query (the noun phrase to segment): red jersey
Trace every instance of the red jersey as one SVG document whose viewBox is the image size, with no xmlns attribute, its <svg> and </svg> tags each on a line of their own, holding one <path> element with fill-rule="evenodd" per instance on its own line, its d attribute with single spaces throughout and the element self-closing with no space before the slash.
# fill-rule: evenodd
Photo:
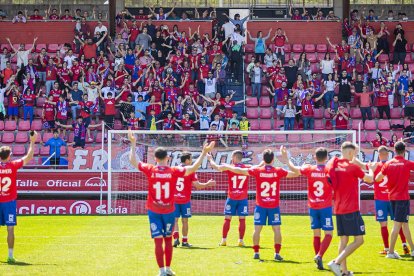
<svg viewBox="0 0 414 276">
<path fill-rule="evenodd" d="M 22 97 L 24 101 L 24 105 L 26 106 L 30 106 L 32 107 L 34 106 L 35 98 L 36 100 L 36 95 L 32 94 L 24 94 Z"/>
<path fill-rule="evenodd" d="M 337 51 L 339 57 L 342 58 L 344 55 L 344 53 L 349 53 L 350 47 L 349 45 L 344 46 L 340 45 L 338 45 L 335 47 Z M 343 66 L 342 68 L 344 68 Z"/>
<path fill-rule="evenodd" d="M 327 176 L 326 166 L 306 165 L 300 169 L 301 174 L 307 177 L 308 189 L 308 206 L 313 209 L 321 209 L 333 206 L 332 205 L 332 190 L 331 185 L 328 183 Z"/>
<path fill-rule="evenodd" d="M 171 119 L 165 118 L 163 122 L 163 130 L 173 130 L 175 129 L 175 125 L 176 123 L 175 119 Z"/>
<path fill-rule="evenodd" d="M 56 107 L 57 113 L 56 118 L 60 120 L 67 120 L 68 116 L 68 113 L 69 105 L 67 101 L 62 101 L 64 102 L 58 101 Z"/>
<path fill-rule="evenodd" d="M 341 114 L 338 114 L 337 118 L 336 116 L 336 128 L 339 129 L 345 129 L 345 131 L 348 127 L 348 120 L 346 120 Z M 344 111 L 344 115 L 349 118 L 349 115 L 345 112 Z"/>
<path fill-rule="evenodd" d="M 208 73 L 210 69 L 210 66 L 207 64 L 203 64 L 205 65 L 199 65 L 199 69 L 201 70 L 203 78 L 207 78 L 208 77 Z M 201 79 L 201 74 L 198 74 L 198 77 L 200 81 Z"/>
<path fill-rule="evenodd" d="M 149 210 L 159 214 L 166 214 L 174 212 L 174 196 L 176 188 L 177 178 L 185 176 L 186 169 L 182 167 L 154 166 L 156 165 L 139 162 L 138 169 L 145 174 L 148 180 L 148 192 L 147 203 L 146 205 Z"/>
<path fill-rule="evenodd" d="M 230 171 L 226 171 L 228 178 L 228 197 L 233 200 L 243 200 L 248 198 L 248 177 L 249 176 L 236 174 Z M 250 166 L 240 163 L 236 164 L 234 164 L 234 167 L 243 168 L 249 168 Z"/>
<path fill-rule="evenodd" d="M 19 96 L 18 92 L 15 92 L 14 90 L 10 92 L 8 96 L 8 106 L 11 107 L 19 107 Z"/>
<path fill-rule="evenodd" d="M 17 177 L 17 170 L 23 167 L 23 160 L 21 159 L 11 161 L 6 163 L 0 162 L 0 202 L 4 203 L 5 202 L 9 202 L 17 199 L 17 187 L 16 183 Z"/>
<path fill-rule="evenodd" d="M 374 199 L 377 200 L 389 201 L 389 193 L 387 185 L 388 179 L 388 178 L 386 175 L 381 182 L 374 181 Z M 376 169 L 374 173 L 374 178 L 381 172 L 382 168 L 385 163 L 386 162 L 378 162 L 377 165 Z"/>
<path fill-rule="evenodd" d="M 274 43 L 276 47 L 283 47 L 285 45 L 286 37 L 283 35 L 276 35 L 275 40 L 274 38 Z"/>
<path fill-rule="evenodd" d="M 375 94 L 377 94 L 377 99 L 376 106 L 387 106 L 389 105 L 388 98 L 388 91 L 379 91 Z"/>
<path fill-rule="evenodd" d="M 138 130 L 139 128 L 139 123 L 140 119 L 135 117 L 133 118 L 128 118 L 127 121 L 128 129 L 134 130 Z"/>
<path fill-rule="evenodd" d="M 249 168 L 249 175 L 255 177 L 256 181 L 256 205 L 265 208 L 274 208 L 279 207 L 280 189 L 280 179 L 286 177 L 288 173 L 287 171 L 281 168 L 277 168 L 269 165 L 262 167 Z"/>
<path fill-rule="evenodd" d="M 327 168 L 334 192 L 334 210 L 335 214 L 347 214 L 359 211 L 359 179 L 363 179 L 365 175 L 362 169 L 358 166 L 352 163 L 347 159 L 333 158 L 328 164 Z"/>
<path fill-rule="evenodd" d="M 139 34 L 139 28 L 137 27 L 131 27 L 130 30 L 130 34 L 129 41 L 134 42 L 136 38 Z"/>
<path fill-rule="evenodd" d="M 381 139 L 381 140 L 376 139 L 372 141 L 371 142 L 373 147 L 377 148 L 381 146 L 381 145 L 385 146 L 387 145 L 387 141 L 385 139 Z"/>
<path fill-rule="evenodd" d="M 382 174 L 388 177 L 388 181 L 387 184 L 389 192 L 389 200 L 409 200 L 410 198 L 408 187 L 409 183 L 410 175 L 410 171 L 414 169 L 414 162 L 406 159 L 400 156 L 395 156 L 394 158 L 386 162 L 383 166 L 381 170 Z"/>
<path fill-rule="evenodd" d="M 62 95 L 62 90 L 58 90 L 60 89 L 56 90 L 52 89 L 52 91 L 51 89 L 49 95 L 52 95 L 53 97 L 53 102 L 57 103 L 59 100 L 60 95 Z"/>
<path fill-rule="evenodd" d="M 175 203 L 182 204 L 184 204 L 190 202 L 191 198 L 192 185 L 194 181 L 198 181 L 197 173 L 193 173 L 187 176 L 177 178 L 176 186 L 176 190 L 174 196 Z"/>
<path fill-rule="evenodd" d="M 105 111 L 105 115 L 115 115 L 116 113 L 116 107 L 115 109 L 116 100 L 113 98 L 109 99 L 104 99 L 105 108 L 104 113 Z"/>
<path fill-rule="evenodd" d="M 75 66 L 75 65 L 71 67 L 72 76 L 72 80 L 74 81 L 78 81 L 79 79 L 80 74 L 81 74 L 82 69 L 79 65 Z"/>
<path fill-rule="evenodd" d="M 81 108 L 80 112 L 80 116 L 83 118 L 86 118 L 90 117 L 91 113 L 91 109 L 94 104 L 93 102 L 89 101 L 85 102 L 87 103 L 83 102 L 79 102 L 79 104 L 78 104 Z"/>
<path fill-rule="evenodd" d="M 192 121 L 194 120 L 188 119 L 190 120 L 182 119 L 181 122 L 182 130 L 191 130 L 192 127 L 194 122 Z"/>
<path fill-rule="evenodd" d="M 305 117 L 313 117 L 314 115 L 314 111 L 313 102 L 305 99 L 302 102 L 302 116 Z"/>
<path fill-rule="evenodd" d="M 155 101 L 157 102 L 161 102 L 162 98 L 163 88 L 162 88 L 159 86 L 156 86 L 152 87 L 152 92 L 151 92 L 155 97 Z"/>
<path fill-rule="evenodd" d="M 274 77 L 273 81 L 273 85 L 275 89 L 282 88 L 282 84 L 283 82 L 287 82 L 287 79 L 285 75 L 282 75 L 278 74 Z"/>
<path fill-rule="evenodd" d="M 46 102 L 43 106 L 44 112 L 44 119 L 47 121 L 54 121 L 55 119 L 55 109 L 54 105 Z"/>
</svg>

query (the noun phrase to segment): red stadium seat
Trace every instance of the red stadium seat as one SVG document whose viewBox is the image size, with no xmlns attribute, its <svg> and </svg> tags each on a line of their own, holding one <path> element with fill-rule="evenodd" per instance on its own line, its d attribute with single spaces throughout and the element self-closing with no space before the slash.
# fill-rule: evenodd
<svg viewBox="0 0 414 276">
<path fill-rule="evenodd" d="M 320 67 L 318 63 L 312 63 L 311 65 L 311 69 L 312 73 L 320 73 L 321 69 L 320 71 Z"/>
<path fill-rule="evenodd" d="M 43 156 L 49 156 L 49 149 L 50 151 L 49 147 L 41 147 L 40 150 L 40 155 Z"/>
<path fill-rule="evenodd" d="M 318 62 L 318 59 L 316 53 L 308 53 L 307 55 L 307 59 L 312 63 L 314 63 Z"/>
<path fill-rule="evenodd" d="M 13 143 L 15 139 L 15 136 L 13 132 L 4 132 L 2 136 L 2 143 Z"/>
<path fill-rule="evenodd" d="M 261 142 L 268 143 L 273 143 L 275 138 L 274 139 L 274 135 L 262 135 L 261 138 Z"/>
<path fill-rule="evenodd" d="M 34 156 L 36 156 L 40 155 L 40 149 L 38 145 L 35 145 L 34 150 Z"/>
<path fill-rule="evenodd" d="M 37 119 L 37 120 L 35 119 L 32 123 L 31 129 L 37 131 L 43 130 L 42 129 L 42 125 L 43 127 L 42 121 Z"/>
<path fill-rule="evenodd" d="M 400 119 L 392 119 L 391 121 L 391 125 L 403 125 L 404 123 L 403 119 L 400 117 Z"/>
<path fill-rule="evenodd" d="M 259 121 L 257 120 L 251 120 L 249 121 L 250 123 L 251 130 L 259 130 Z M 250 135 L 249 138 L 250 140 Z"/>
<path fill-rule="evenodd" d="M 367 141 L 365 132 L 363 131 L 362 131 L 360 136 L 361 140 L 359 140 L 363 143 Z"/>
<path fill-rule="evenodd" d="M 258 107 L 258 101 L 256 97 L 250 97 L 252 98 L 247 98 L 246 101 L 246 106 L 249 107 Z"/>
<path fill-rule="evenodd" d="M 301 141 L 306 143 L 308 142 L 312 142 L 313 140 L 312 134 L 302 134 L 301 137 Z"/>
<path fill-rule="evenodd" d="M 34 113 L 34 117 L 39 118 L 43 117 L 42 116 L 43 109 L 41 108 L 35 108 Z"/>
<path fill-rule="evenodd" d="M 295 60 L 299 60 L 301 53 L 297 53 L 293 52 L 290 57 L 291 58 L 293 58 Z"/>
<path fill-rule="evenodd" d="M 386 54 L 381 54 L 378 58 L 378 60 L 380 63 L 389 62 L 389 56 Z"/>
<path fill-rule="evenodd" d="M 412 64 L 414 62 L 412 58 L 412 55 L 408 53 L 407 54 L 405 59 L 405 63 L 410 64 Z"/>
<path fill-rule="evenodd" d="M 279 135 L 275 135 L 275 137 L 274 141 L 278 143 L 285 143 L 286 141 L 286 136 L 285 134 L 281 134 Z"/>
<path fill-rule="evenodd" d="M 46 99 L 43 97 L 38 97 L 36 101 L 36 106 L 39 107 L 43 107 L 43 103 L 44 104 Z"/>
<path fill-rule="evenodd" d="M 290 53 L 292 51 L 291 46 L 290 44 L 286 44 L 285 43 L 284 48 L 285 53 Z"/>
<path fill-rule="evenodd" d="M 30 130 L 30 121 L 26 121 L 20 120 L 18 124 L 18 130 L 21 131 L 26 131 Z"/>
<path fill-rule="evenodd" d="M 292 48 L 292 52 L 295 53 L 302 53 L 304 49 L 303 45 L 301 44 L 293 44 Z"/>
<path fill-rule="evenodd" d="M 300 142 L 300 138 L 299 134 L 289 134 L 287 135 L 288 139 L 288 142 L 291 143 L 296 143 Z"/>
<path fill-rule="evenodd" d="M 326 53 L 328 49 L 326 44 L 317 44 L 316 49 L 317 52 L 320 53 Z"/>
<path fill-rule="evenodd" d="M 47 47 L 46 44 L 37 44 L 36 47 L 36 52 L 39 53 L 40 53 L 43 48 L 45 48 L 47 51 Z"/>
<path fill-rule="evenodd" d="M 262 119 L 270 119 L 272 116 L 272 109 L 270 108 L 261 108 L 260 111 L 260 116 L 258 116 Z"/>
<path fill-rule="evenodd" d="M 259 113 L 257 108 L 248 108 L 246 114 L 247 112 L 246 116 L 247 114 L 247 118 L 252 119 L 257 119 L 259 117 Z"/>
<path fill-rule="evenodd" d="M 352 130 L 358 130 L 359 128 L 359 124 L 361 124 L 361 129 L 364 129 L 364 123 L 363 125 L 362 120 L 354 119 L 352 119 Z"/>
<path fill-rule="evenodd" d="M 49 139 L 53 137 L 53 133 L 44 133 L 42 139 L 42 140 L 45 144 Z"/>
<path fill-rule="evenodd" d="M 261 94 L 262 98 L 264 96 L 269 96 L 270 93 L 269 92 L 267 89 L 267 86 L 266 85 L 262 85 L 261 88 Z M 265 78 L 262 79 L 262 84 L 263 84 L 267 83 L 267 79 Z"/>
<path fill-rule="evenodd" d="M 336 49 L 335 47 L 329 46 L 329 52 L 331 53 L 335 53 Z"/>
<path fill-rule="evenodd" d="M 390 124 L 388 120 L 379 120 L 378 123 L 378 129 L 381 130 L 385 131 L 386 130 L 390 130 Z"/>
<path fill-rule="evenodd" d="M 27 143 L 29 140 L 27 132 L 18 132 L 16 135 L 15 142 L 18 143 Z"/>
<path fill-rule="evenodd" d="M 12 120 L 9 120 L 5 121 L 5 126 L 4 130 L 7 131 L 13 131 L 17 130 L 17 126 L 16 121 Z"/>
<path fill-rule="evenodd" d="M 59 45 L 57 44 L 49 44 L 47 50 L 49 53 L 56 53 L 59 49 Z"/>
<path fill-rule="evenodd" d="M 272 129 L 271 120 L 265 120 L 261 119 L 260 122 L 260 130 L 270 130 Z"/>
<path fill-rule="evenodd" d="M 17 156 L 21 156 L 25 155 L 26 151 L 26 149 L 24 145 L 14 145 L 13 148 L 13 155 Z"/>
<path fill-rule="evenodd" d="M 364 129 L 367 130 L 375 130 L 377 129 L 376 122 L 373 120 L 367 120 L 366 122 L 365 120 Z"/>
<path fill-rule="evenodd" d="M 246 85 L 246 95 L 248 96 L 252 96 L 252 87 L 250 85 Z M 246 78 L 245 80 L 247 80 Z"/>
<path fill-rule="evenodd" d="M 95 142 L 98 143 L 102 143 L 102 132 L 97 132 Z"/>
<path fill-rule="evenodd" d="M 324 134 L 314 134 L 313 137 L 313 141 L 316 142 L 325 141 L 326 138 Z"/>
<path fill-rule="evenodd" d="M 354 119 L 360 119 L 362 116 L 361 112 L 359 108 L 352 108 L 350 113 L 350 117 Z"/>
<path fill-rule="evenodd" d="M 65 146 L 61 146 L 61 154 L 62 156 L 66 156 L 67 154 L 67 148 Z"/>
<path fill-rule="evenodd" d="M 325 56 L 326 53 L 317 53 L 317 60 L 319 61 L 324 60 Z"/>
<path fill-rule="evenodd" d="M 314 109 L 314 118 L 317 119 L 322 119 L 324 115 L 323 112 L 325 111 L 321 108 L 317 109 Z"/>
<path fill-rule="evenodd" d="M 314 123 L 314 129 L 317 130 L 323 130 L 325 129 L 325 125 L 323 120 L 319 119 L 316 119 Z"/>
<path fill-rule="evenodd" d="M 269 97 L 261 97 L 259 103 L 260 101 L 260 107 L 269 107 L 271 106 L 271 102 Z"/>
<path fill-rule="evenodd" d="M 315 45 L 313 44 L 305 44 L 304 49 L 305 52 L 308 53 L 315 53 L 316 49 Z"/>
<path fill-rule="evenodd" d="M 2 52 L 4 48 L 9 49 L 7 50 L 11 51 L 11 48 L 9 44 L 7 43 L 5 44 L 1 44 L 0 48 L 1 46 L 1 50 Z"/>
<path fill-rule="evenodd" d="M 5 126 L 4 121 L 0 121 L 0 131 L 3 131 Z"/>
<path fill-rule="evenodd" d="M 376 132 L 374 131 L 368 131 L 366 134 L 366 141 L 369 142 L 370 142 L 376 139 Z"/>
<path fill-rule="evenodd" d="M 245 47 L 245 52 L 248 53 L 254 53 L 254 44 L 246 44 Z"/>
</svg>

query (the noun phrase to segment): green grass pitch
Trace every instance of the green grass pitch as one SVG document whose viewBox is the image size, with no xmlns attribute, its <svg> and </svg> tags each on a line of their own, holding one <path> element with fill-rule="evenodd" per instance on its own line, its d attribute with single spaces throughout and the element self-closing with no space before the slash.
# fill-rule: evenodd
<svg viewBox="0 0 414 276">
<path fill-rule="evenodd" d="M 4 227 L 0 228 L 0 275 L 156 275 L 158 271 L 153 251 L 154 246 L 149 234 L 147 216 L 27 216 L 18 218 L 18 225 L 16 229 L 16 237 L 15 256 L 20 263 L 16 265 L 9 265 L 5 262 L 7 255 L 6 232 Z M 332 275 L 329 271 L 318 271 L 313 262 L 312 234 L 309 228 L 309 218 L 305 216 L 282 216 L 282 232 L 283 238 L 281 255 L 286 259 L 279 264 L 273 261 L 273 241 L 271 227 L 264 227 L 261 240 L 261 255 L 263 263 L 253 259 L 253 251 L 250 247 L 253 228 L 252 218 L 248 216 L 245 241 L 248 248 L 240 248 L 236 246 L 238 237 L 238 218 L 232 221 L 227 247 L 217 247 L 221 238 L 222 216 L 196 216 L 190 219 L 190 231 L 189 240 L 195 247 L 191 249 L 177 248 L 174 252 L 172 268 L 179 275 Z M 405 257 L 401 260 L 389 260 L 378 254 L 382 247 L 379 226 L 372 216 L 365 216 L 366 232 L 365 244 L 348 261 L 349 269 L 361 275 L 414 275 L 414 260 L 410 257 Z M 338 248 L 338 238 L 334 235 L 334 239 L 324 258 L 324 265 L 335 256 Z M 398 240 L 397 251 L 402 252 L 401 244 Z"/>
</svg>

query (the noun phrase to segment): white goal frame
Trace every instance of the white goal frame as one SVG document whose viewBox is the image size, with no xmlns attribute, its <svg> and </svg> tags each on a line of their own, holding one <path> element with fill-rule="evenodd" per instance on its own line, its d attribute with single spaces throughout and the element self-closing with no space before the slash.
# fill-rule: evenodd
<svg viewBox="0 0 414 276">
<path fill-rule="evenodd" d="M 336 135 L 344 135 L 351 136 L 353 144 L 357 144 L 357 130 L 312 130 L 274 131 L 273 130 L 267 131 L 239 131 L 235 132 L 231 131 L 200 131 L 196 130 L 192 131 L 170 130 L 133 130 L 132 132 L 137 134 L 146 135 L 189 135 L 193 134 L 202 135 L 211 135 L 209 134 L 218 135 L 288 135 L 292 134 L 297 135 L 305 134 Z M 112 139 L 113 135 L 120 134 L 126 135 L 130 132 L 127 130 L 108 130 L 108 140 L 107 144 L 108 148 L 108 166 L 107 181 L 108 185 L 107 194 L 107 214 L 111 214 L 112 206 L 112 194 L 113 196 L 112 187 Z M 147 194 L 147 192 L 143 192 L 143 194 Z"/>
</svg>

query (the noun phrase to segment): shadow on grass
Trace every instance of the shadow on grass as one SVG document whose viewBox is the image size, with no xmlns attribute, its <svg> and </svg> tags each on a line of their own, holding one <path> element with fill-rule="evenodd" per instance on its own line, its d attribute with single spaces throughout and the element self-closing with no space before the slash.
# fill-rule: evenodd
<svg viewBox="0 0 414 276">
<path fill-rule="evenodd" d="M 210 247 L 205 247 L 193 246 L 191 247 L 179 247 L 180 249 L 187 250 L 209 250 L 214 249 L 216 248 Z"/>
<path fill-rule="evenodd" d="M 56 264 L 39 263 L 34 263 L 36 264 L 30 263 L 29 263 L 21 261 L 17 261 L 14 263 L 9 263 L 4 261 L 0 261 L 1 266 L 2 265 L 19 266 L 56 266 Z"/>
<path fill-rule="evenodd" d="M 285 264 L 283 263 L 290 264 L 301 264 L 312 263 L 310 262 L 300 262 L 289 260 L 278 261 L 272 260 L 274 259 L 268 260 L 260 259 L 259 262 L 263 262 L 268 263 L 270 262 L 275 263 Z"/>
<path fill-rule="evenodd" d="M 254 247 L 250 246 L 226 246 L 229 248 L 235 248 L 246 249 L 250 249 L 250 250 Z M 263 246 L 261 249 L 265 249 Z"/>
<path fill-rule="evenodd" d="M 365 274 L 363 275 L 368 274 L 381 274 L 378 272 L 353 272 L 354 275 Z M 388 272 L 388 271 L 385 273 L 390 274 L 395 274 L 395 272 Z"/>
</svg>

